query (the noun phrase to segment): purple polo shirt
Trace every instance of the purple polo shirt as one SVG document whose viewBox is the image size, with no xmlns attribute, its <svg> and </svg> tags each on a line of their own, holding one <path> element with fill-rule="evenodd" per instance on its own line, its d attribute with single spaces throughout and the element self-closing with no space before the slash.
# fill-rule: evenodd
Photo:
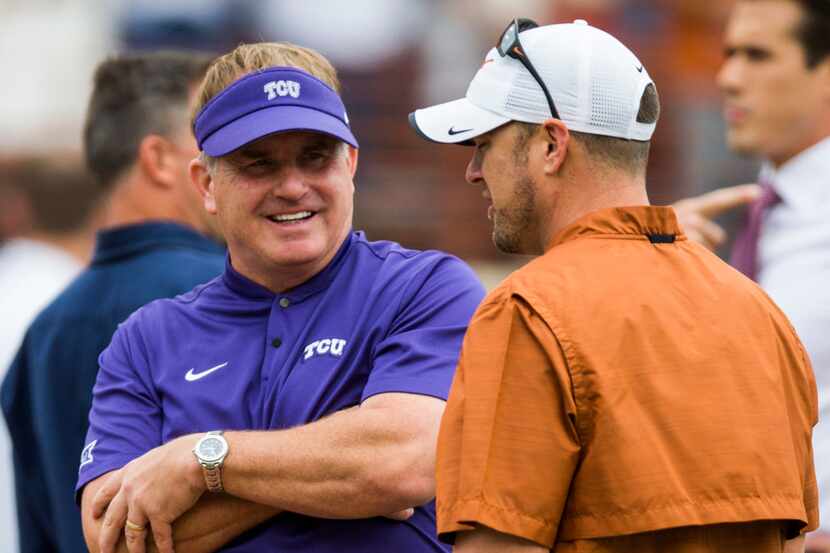
<svg viewBox="0 0 830 553">
<path fill-rule="evenodd" d="M 305 283 L 285 293 L 275 294 L 237 273 L 228 262 L 223 275 L 179 297 L 156 301 L 137 311 L 121 325 L 99 360 L 100 369 L 94 390 L 89 429 L 79 472 L 78 491 L 88 482 L 181 435 L 218 429 L 280 429 L 301 425 L 355 405 L 378 393 L 401 392 L 447 398 L 466 326 L 485 292 L 472 270 L 457 258 L 435 251 L 412 251 L 391 242 L 370 242 L 359 232 L 350 234 L 329 266 Z M 222 551 L 370 552 L 377 551 L 416 552 L 449 550 L 436 539 L 434 502 L 429 502 L 405 523 L 379 518 L 359 520 L 326 520 L 285 512 L 240 537 Z"/>
</svg>

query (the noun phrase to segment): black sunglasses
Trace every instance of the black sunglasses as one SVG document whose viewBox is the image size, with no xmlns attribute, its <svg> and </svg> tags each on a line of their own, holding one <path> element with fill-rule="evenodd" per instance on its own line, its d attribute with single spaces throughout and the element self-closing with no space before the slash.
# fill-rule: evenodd
<svg viewBox="0 0 830 553">
<path fill-rule="evenodd" d="M 502 34 L 497 45 L 497 50 L 502 57 L 508 56 L 520 61 L 540 86 L 546 98 L 553 118 L 560 119 L 559 115 L 552 98 L 547 88 L 522 47 L 519 36 L 520 32 L 530 29 L 538 27 L 538 23 L 526 18 L 516 18 L 507 27 Z"/>
</svg>

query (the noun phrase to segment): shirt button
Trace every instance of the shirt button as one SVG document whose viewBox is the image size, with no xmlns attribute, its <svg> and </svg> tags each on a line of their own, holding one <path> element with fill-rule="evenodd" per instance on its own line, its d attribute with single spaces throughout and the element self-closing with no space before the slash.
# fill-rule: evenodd
<svg viewBox="0 0 830 553">
<path fill-rule="evenodd" d="M 282 341 L 279 337 L 275 337 L 271 342 L 271 344 L 274 348 L 278 348 L 281 346 L 282 342 Z"/>
<path fill-rule="evenodd" d="M 291 302 L 289 298 L 285 297 L 284 297 L 279 300 L 279 304 L 282 308 L 286 308 L 290 306 Z"/>
</svg>

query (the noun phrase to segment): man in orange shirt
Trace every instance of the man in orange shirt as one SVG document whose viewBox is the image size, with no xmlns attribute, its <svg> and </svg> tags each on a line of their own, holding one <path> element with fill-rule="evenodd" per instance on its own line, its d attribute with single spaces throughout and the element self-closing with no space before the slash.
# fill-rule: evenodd
<svg viewBox="0 0 830 553">
<path fill-rule="evenodd" d="M 803 550 L 803 533 L 818 525 L 817 498 L 810 440 L 817 415 L 815 383 L 805 351 L 784 315 L 755 284 L 682 234 L 672 208 L 649 206 L 644 180 L 650 141 L 660 111 L 656 88 L 639 60 L 619 40 L 583 22 L 540 27 L 525 19 L 511 23 L 473 80 L 464 99 L 413 112 L 409 121 L 428 140 L 476 146 L 465 177 L 492 202 L 493 241 L 501 251 L 541 256 L 511 276 L 485 299 L 470 323 L 439 436 L 437 470 L 438 531 L 459 553 L 516 552 L 759 553 Z"/>
</svg>

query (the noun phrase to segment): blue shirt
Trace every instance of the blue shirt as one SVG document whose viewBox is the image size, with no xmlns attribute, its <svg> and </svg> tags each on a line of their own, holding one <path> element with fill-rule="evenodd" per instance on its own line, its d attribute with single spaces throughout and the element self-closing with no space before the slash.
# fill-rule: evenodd
<svg viewBox="0 0 830 553">
<path fill-rule="evenodd" d="M 2 408 L 12 437 L 21 551 L 25 553 L 46 551 L 63 553 L 86 552 L 79 512 L 74 498 L 79 456 L 84 444 L 92 389 L 98 369 L 98 356 L 110 341 L 117 325 L 142 305 L 161 297 L 173 297 L 213 278 L 223 270 L 224 248 L 188 228 L 174 223 L 151 222 L 99 232 L 91 265 L 37 317 L 29 329 L 2 386 Z"/>
<path fill-rule="evenodd" d="M 399 392 L 447 398 L 466 325 L 485 292 L 473 272 L 456 258 L 435 251 L 415 252 L 390 242 L 368 242 L 360 232 L 349 235 L 328 267 L 306 282 L 285 293 L 275 294 L 237 273 L 227 261 L 224 275 L 176 299 L 156 301 L 140 310 L 119 328 L 110 346 L 102 353 L 78 487 L 181 435 L 219 429 L 281 429 L 301 425 L 355 405 L 376 394 Z M 405 523 L 379 518 L 356 520 L 325 520 L 286 512 L 237 539 L 225 551 L 367 552 L 393 550 L 397 552 L 447 551 L 436 539 L 434 502 L 430 502 Z"/>
</svg>

